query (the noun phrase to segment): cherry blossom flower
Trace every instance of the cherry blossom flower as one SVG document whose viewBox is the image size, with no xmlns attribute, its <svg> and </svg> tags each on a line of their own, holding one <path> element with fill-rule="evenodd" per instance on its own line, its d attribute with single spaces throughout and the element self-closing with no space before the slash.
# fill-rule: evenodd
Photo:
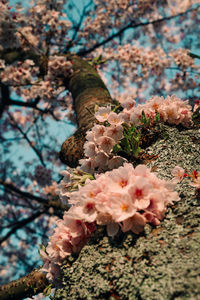
<svg viewBox="0 0 200 300">
<path fill-rule="evenodd" d="M 184 177 L 185 171 L 182 167 L 176 166 L 172 169 L 171 173 L 174 177 L 174 181 L 176 182 L 180 182 Z"/>
<path fill-rule="evenodd" d="M 100 122 L 103 122 L 107 120 L 109 115 L 111 111 L 111 107 L 109 106 L 105 107 L 100 107 L 99 109 L 95 114 L 96 119 Z"/>
<path fill-rule="evenodd" d="M 106 136 L 110 137 L 115 140 L 116 143 L 120 141 L 123 137 L 123 127 L 121 125 L 117 125 L 115 126 L 110 126 L 106 128 L 106 133 L 105 131 Z"/>
<path fill-rule="evenodd" d="M 58 220 L 54 233 L 50 238 L 45 255 L 43 253 L 43 258 L 46 263 L 43 271 L 48 272 L 48 278 L 53 279 L 54 275 L 54 265 L 60 266 L 65 259 L 72 253 L 78 253 L 88 240 L 91 234 L 95 229 L 96 225 L 106 225 L 107 230 L 107 234 L 113 238 L 117 234 L 120 229 L 124 232 L 131 231 L 136 234 L 140 234 L 143 230 L 147 222 L 153 225 L 158 225 L 164 216 L 167 205 L 179 200 L 178 194 L 174 190 L 174 185 L 168 184 L 169 181 L 161 180 L 144 165 L 139 165 L 134 169 L 132 165 L 125 163 L 123 167 L 98 175 L 95 180 L 86 179 L 85 186 L 79 186 L 79 190 L 71 193 L 69 202 L 72 206 L 64 215 L 63 220 Z M 68 181 L 69 175 L 67 171 L 66 176 Z"/>
<path fill-rule="evenodd" d="M 148 196 L 151 190 L 152 190 L 152 186 L 145 178 L 141 177 L 138 176 L 138 177 L 135 181 L 133 186 L 129 188 L 129 193 L 131 196 L 134 202 L 134 205 L 139 209 L 143 209 L 143 210 L 149 206 L 150 200 Z"/>
<path fill-rule="evenodd" d="M 108 169 L 113 170 L 111 169 L 115 169 L 123 165 L 124 162 L 128 162 L 126 161 L 128 160 L 120 156 L 113 156 L 108 162 Z"/>
<path fill-rule="evenodd" d="M 93 134 L 95 139 L 97 139 L 102 136 L 103 136 L 106 130 L 106 127 L 102 125 L 99 125 L 95 124 L 95 126 L 91 129 L 93 130 L 88 132 L 88 133 Z M 89 136 L 86 136 L 87 140 L 89 140 L 88 137 Z"/>
<path fill-rule="evenodd" d="M 82 170 L 89 173 L 93 173 L 95 168 L 95 163 L 94 159 L 90 158 L 86 159 L 83 159 L 79 160 L 80 165 Z"/>
<path fill-rule="evenodd" d="M 110 112 L 107 119 L 110 124 L 113 125 L 119 125 L 123 123 L 123 121 L 122 117 L 114 112 Z"/>
<path fill-rule="evenodd" d="M 136 105 L 136 101 L 130 97 L 129 98 L 125 98 L 121 99 L 120 104 L 123 108 L 127 108 L 125 109 L 129 110 L 135 107 Z"/>
<path fill-rule="evenodd" d="M 86 142 L 84 145 L 84 149 L 85 155 L 92 158 L 93 157 L 97 154 L 97 150 L 96 146 L 94 142 Z"/>
<path fill-rule="evenodd" d="M 107 169 L 108 160 L 108 156 L 107 153 L 106 153 L 103 151 L 99 151 L 96 156 L 95 159 L 95 165 L 102 169 Z"/>
<path fill-rule="evenodd" d="M 118 223 L 132 216 L 136 213 L 137 208 L 135 207 L 131 197 L 130 196 L 130 195 L 123 193 L 124 194 L 118 193 L 111 193 L 109 197 L 109 205 L 108 212 L 112 217 L 113 221 Z"/>
<path fill-rule="evenodd" d="M 105 136 L 101 136 L 103 137 L 98 138 L 97 143 L 98 143 L 100 148 L 108 154 L 112 151 L 113 147 L 115 144 L 114 138 L 113 140 L 111 137 Z"/>
</svg>

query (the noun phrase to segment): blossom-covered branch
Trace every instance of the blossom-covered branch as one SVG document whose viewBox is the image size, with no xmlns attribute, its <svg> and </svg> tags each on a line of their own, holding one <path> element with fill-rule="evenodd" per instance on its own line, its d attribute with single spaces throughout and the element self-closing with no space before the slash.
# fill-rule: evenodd
<svg viewBox="0 0 200 300">
<path fill-rule="evenodd" d="M 131 28 L 134 29 L 132 28 L 142 27 L 150 25 L 156 25 L 158 24 L 184 15 L 195 10 L 195 11 L 199 9 L 200 7 L 200 6 L 197 6 L 197 7 L 189 9 L 184 12 L 178 13 L 180 14 L 173 15 L 155 20 L 149 20 L 145 22 L 135 23 L 135 20 L 133 20 L 128 24 L 124 27 L 122 28 L 118 31 L 102 41 L 97 43 L 90 48 L 86 50 L 87 49 L 81 49 L 78 53 L 79 56 L 83 56 L 94 51 L 95 49 L 99 48 L 104 45 L 108 43 L 117 37 L 118 37 L 127 30 Z"/>
<path fill-rule="evenodd" d="M 112 100 L 108 90 L 98 73 L 97 70 L 86 61 L 74 55 L 68 55 L 67 57 L 69 58 L 72 64 L 73 71 L 70 77 L 65 79 L 65 83 L 67 87 L 72 94 L 78 127 L 79 128 L 75 134 L 62 144 L 62 148 L 60 153 L 60 157 L 62 161 L 72 167 L 77 165 L 78 161 L 83 155 L 83 143 L 84 145 L 86 131 L 92 127 L 95 121 L 95 106 L 101 106 L 112 102 Z"/>
</svg>

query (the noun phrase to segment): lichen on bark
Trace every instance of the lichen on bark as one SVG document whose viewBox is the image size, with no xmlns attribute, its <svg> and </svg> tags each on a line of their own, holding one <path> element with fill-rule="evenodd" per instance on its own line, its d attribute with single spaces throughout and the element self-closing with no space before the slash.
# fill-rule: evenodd
<svg viewBox="0 0 200 300">
<path fill-rule="evenodd" d="M 200 274 L 199 270 L 200 262 L 199 248 L 200 234 L 200 200 L 196 197 L 195 188 L 189 185 L 190 180 L 186 178 L 177 187 L 181 200 L 168 208 L 165 219 L 155 228 L 149 225 L 145 227 L 144 233 L 138 236 L 132 233 L 120 234 L 113 240 L 107 237 L 104 228 L 96 232 L 87 245 L 83 248 L 78 257 L 71 266 L 67 264 L 63 266 L 62 288 L 58 289 L 54 297 L 55 300 L 74 299 L 108 299 L 167 300 L 200 299 Z M 156 168 L 157 175 L 161 178 L 168 179 L 172 178 L 171 169 L 178 164 L 190 172 L 195 169 L 199 169 L 200 163 L 200 131 L 198 127 L 179 131 L 177 127 L 165 125 L 165 134 L 146 150 L 148 154 L 158 154 L 158 158 L 150 162 L 147 166 Z"/>
</svg>

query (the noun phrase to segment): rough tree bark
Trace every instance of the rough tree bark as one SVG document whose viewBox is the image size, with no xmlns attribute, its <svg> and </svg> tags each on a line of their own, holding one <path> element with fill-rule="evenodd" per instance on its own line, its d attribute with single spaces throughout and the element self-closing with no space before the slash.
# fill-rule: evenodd
<svg viewBox="0 0 200 300">
<path fill-rule="evenodd" d="M 27 297 L 30 297 L 39 293 L 43 291 L 47 285 L 49 283 L 48 282 L 45 275 L 41 272 L 37 270 L 33 270 L 31 273 L 26 276 L 19 279 L 11 282 L 2 286 L 0 286 L 0 299 L 3 300 L 19 300 L 23 299 Z"/>
<path fill-rule="evenodd" d="M 65 79 L 65 84 L 67 88 L 72 94 L 74 105 L 74 109 L 76 114 L 78 129 L 74 135 L 67 139 L 63 144 L 60 153 L 60 157 L 61 161 L 68 165 L 72 167 L 76 167 L 80 158 L 83 157 L 83 146 L 85 141 L 85 137 L 86 131 L 92 128 L 95 122 L 94 111 L 96 105 L 101 106 L 110 103 L 112 103 L 112 99 L 107 88 L 100 77 L 96 69 L 85 60 L 75 55 L 68 55 L 69 60 L 73 63 L 73 72 L 70 77 Z"/>
<path fill-rule="evenodd" d="M 95 233 L 89 243 L 82 250 L 77 259 L 70 258 L 71 264 L 67 263 L 63 268 L 62 288 L 57 290 L 54 300 L 75 299 L 86 300 L 99 299 L 107 299 L 156 300 L 181 300 L 186 299 L 195 300 L 200 299 L 200 257 L 199 252 L 200 230 L 200 200 L 199 195 L 195 193 L 195 188 L 189 185 L 189 179 L 184 179 L 177 189 L 182 199 L 168 209 L 165 219 L 156 228 L 146 225 L 144 234 L 136 235 L 130 233 L 118 235 L 114 240 L 108 238 L 103 228 Z M 163 135 L 153 144 L 145 150 L 149 155 L 158 154 L 157 159 L 151 161 L 147 165 L 155 170 L 160 178 L 168 179 L 172 178 L 170 171 L 176 164 L 190 171 L 200 168 L 200 126 L 185 130 L 171 126 L 164 126 Z"/>
</svg>

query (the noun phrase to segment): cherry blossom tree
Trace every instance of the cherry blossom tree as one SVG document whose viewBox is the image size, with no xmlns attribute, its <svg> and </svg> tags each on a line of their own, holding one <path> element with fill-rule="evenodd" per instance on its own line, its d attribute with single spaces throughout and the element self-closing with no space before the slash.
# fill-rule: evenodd
<svg viewBox="0 0 200 300">
<path fill-rule="evenodd" d="M 145 121 L 159 117 L 163 122 L 188 127 L 193 123 L 192 114 L 199 111 L 199 33 L 199 18 L 200 0 L 164 0 L 160 1 L 142 0 L 108 0 L 87 0 L 73 1 L 35 0 L 25 5 L 19 1 L 14 5 L 5 0 L 0 0 L 0 100 L 1 132 L 0 137 L 2 146 L 1 159 L 1 194 L 1 267 L 0 272 L 1 284 L 6 284 L 25 275 L 15 283 L 4 285 L 0 291 L 3 300 L 8 290 L 18 299 L 36 294 L 44 290 L 52 278 L 37 270 L 44 264 L 37 253 L 40 244 L 46 245 L 55 225 L 62 229 L 61 221 L 69 207 L 68 198 L 80 197 L 87 192 L 87 184 L 82 195 L 72 194 L 75 186 L 91 179 L 86 172 L 93 176 L 132 161 L 132 155 L 137 156 L 140 147 L 125 156 L 122 155 L 123 150 L 119 143 L 123 136 L 124 129 L 121 124 L 131 122 L 139 126 L 141 120 Z M 124 232 L 132 228 L 129 218 L 133 217 L 137 225 L 133 232 L 139 234 L 147 221 L 156 226 L 164 216 L 165 206 L 179 199 L 170 191 L 174 196 L 162 203 L 157 199 L 157 215 L 150 210 L 141 216 L 138 211 L 145 208 L 141 204 L 133 208 L 130 200 L 124 196 L 123 207 L 127 207 L 127 214 L 119 213 L 117 199 L 111 197 L 113 201 L 109 211 L 94 210 L 94 204 L 82 202 L 81 207 L 89 209 L 92 222 L 97 219 L 97 214 L 113 214 L 116 222 L 123 222 L 122 228 Z M 85 223 L 84 231 L 79 238 L 87 240 L 94 228 Z M 143 191 L 148 194 L 152 189 L 152 183 L 149 178 Z M 107 232 L 113 237 L 116 233 L 118 227 L 108 226 Z M 130 186 L 132 195 L 142 190 L 142 183 L 138 181 L 138 190 Z M 199 175 L 193 174 L 194 185 L 199 188 Z M 184 173 L 182 169 L 174 173 L 179 179 Z M 126 186 L 128 178 L 123 177 L 119 184 Z M 77 248 L 74 252 L 78 252 L 83 245 L 79 240 Z M 43 258 L 47 264 L 48 258 L 43 250 Z M 47 266 L 42 267 L 55 276 L 55 269 L 51 273 Z M 99 223 L 108 224 L 100 216 Z M 60 172 L 66 167 L 65 163 L 71 170 Z M 164 190 L 168 185 L 160 182 Z M 72 190 L 65 190 L 67 183 Z M 127 166 L 127 172 L 135 173 Z M 80 213 L 76 207 L 72 213 Z M 70 230 L 75 230 L 73 221 Z M 64 128 L 65 132 L 61 134 L 60 128 Z M 185 105 L 180 99 L 188 101 Z M 71 171 L 78 166 L 75 172 Z M 112 149 L 116 150 L 113 155 Z"/>
</svg>

